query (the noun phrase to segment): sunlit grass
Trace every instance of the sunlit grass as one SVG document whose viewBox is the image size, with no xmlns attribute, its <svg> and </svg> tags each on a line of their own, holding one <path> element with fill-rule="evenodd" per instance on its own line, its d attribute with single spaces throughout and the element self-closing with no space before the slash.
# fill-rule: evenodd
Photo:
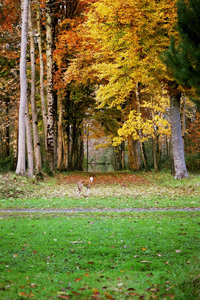
<svg viewBox="0 0 200 300">
<path fill-rule="evenodd" d="M 63 216 L 32 216 L 8 218 L 4 215 L 1 220 L 1 263 L 0 268 L 1 272 L 0 299 L 22 299 L 30 297 L 34 299 L 139 299 L 176 299 L 180 300 L 197 299 L 198 291 L 192 282 L 198 274 L 200 246 L 200 228 L 199 221 L 200 213 L 187 212 L 177 213 L 152 213 L 104 214 L 103 217 L 97 214 L 73 214 L 69 217 Z M 186 294 L 185 287 L 186 281 L 188 285 Z"/>
</svg>

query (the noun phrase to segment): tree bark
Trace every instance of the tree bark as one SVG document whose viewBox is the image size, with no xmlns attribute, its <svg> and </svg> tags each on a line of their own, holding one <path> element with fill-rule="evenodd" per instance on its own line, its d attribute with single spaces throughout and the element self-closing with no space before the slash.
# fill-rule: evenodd
<svg viewBox="0 0 200 300">
<path fill-rule="evenodd" d="M 32 138 L 31 127 L 28 108 L 28 104 L 27 102 L 25 116 L 26 135 L 27 148 L 27 152 L 28 168 L 27 173 L 29 177 L 33 177 L 34 170 L 33 155 L 33 149 Z"/>
<path fill-rule="evenodd" d="M 137 107 L 137 111 L 139 115 L 141 114 L 141 110 L 140 97 L 139 82 L 137 82 L 136 85 L 136 97 Z M 140 139 L 139 143 L 142 157 L 143 163 L 146 170 L 147 166 L 147 165 L 144 152 L 143 149 L 144 151 L 143 146 L 141 140 L 142 135 L 141 130 L 140 128 L 139 131 L 139 135 Z"/>
<path fill-rule="evenodd" d="M 128 149 L 129 165 L 129 169 L 132 171 L 139 171 L 141 166 L 141 162 L 139 154 L 139 141 L 137 140 L 135 141 L 133 140 L 131 135 L 129 135 L 128 138 Z"/>
<path fill-rule="evenodd" d="M 47 115 L 45 99 L 44 86 L 44 64 L 43 60 L 42 41 L 42 37 L 40 19 L 40 11 L 39 0 L 37 3 L 37 22 L 38 40 L 39 55 L 40 67 L 40 97 L 42 109 L 43 122 L 44 126 L 45 147 L 46 150 L 47 148 Z"/>
<path fill-rule="evenodd" d="M 35 47 L 34 36 L 32 20 L 31 11 L 31 5 L 29 5 L 29 26 L 30 46 L 31 67 L 31 98 L 32 118 L 33 133 L 34 149 L 35 165 L 36 173 L 39 174 L 41 173 L 41 148 L 39 136 L 38 131 L 38 122 L 36 105 L 35 98 L 36 91 L 35 74 L 35 67 L 36 63 L 35 58 Z"/>
<path fill-rule="evenodd" d="M 175 179 L 182 179 L 186 177 L 188 177 L 185 161 L 184 151 L 182 139 L 181 125 L 180 114 L 180 99 L 181 95 L 179 94 L 175 94 L 170 96 L 170 109 L 171 129 L 172 151 L 174 166 L 175 175 L 174 176 Z"/>
<path fill-rule="evenodd" d="M 156 139 L 154 136 L 152 139 L 153 156 L 153 160 L 154 168 L 155 172 L 158 172 L 157 157 L 157 144 Z"/>
<path fill-rule="evenodd" d="M 58 157 L 57 166 L 58 170 L 62 170 L 63 166 L 63 143 L 64 145 L 63 136 L 63 100 L 59 92 L 58 99 L 58 108 L 59 112 L 58 129 Z"/>
<path fill-rule="evenodd" d="M 186 109 L 186 99 L 183 95 L 182 97 L 183 104 L 182 115 L 182 132 L 183 148 L 184 148 L 185 141 L 184 138 L 185 140 L 186 125 L 185 111 Z"/>
<path fill-rule="evenodd" d="M 52 172 L 55 168 L 55 163 L 54 159 L 56 150 L 55 127 L 54 125 L 55 117 L 55 105 L 54 101 L 53 84 L 53 45 L 52 24 L 52 5 L 53 1 L 51 0 L 46 0 L 46 48 L 47 70 L 47 154 L 49 167 Z"/>
<path fill-rule="evenodd" d="M 29 1 L 30 0 L 24 0 L 22 8 L 23 8 L 22 15 L 22 23 L 21 44 L 20 69 L 20 98 L 19 119 L 19 126 L 18 147 L 18 159 L 17 164 L 16 173 L 20 175 L 25 176 L 26 172 L 25 159 L 25 114 L 27 102 L 27 75 L 26 71 L 27 67 L 26 59 L 27 45 L 28 20 Z"/>
</svg>

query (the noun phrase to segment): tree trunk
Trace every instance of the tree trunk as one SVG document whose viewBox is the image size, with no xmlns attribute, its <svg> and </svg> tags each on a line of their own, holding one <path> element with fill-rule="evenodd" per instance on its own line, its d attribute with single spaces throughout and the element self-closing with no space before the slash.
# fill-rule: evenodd
<svg viewBox="0 0 200 300">
<path fill-rule="evenodd" d="M 46 29 L 46 48 L 47 70 L 47 155 L 49 167 L 52 172 L 55 168 L 55 162 L 54 160 L 56 149 L 55 128 L 54 123 L 55 119 L 54 117 L 55 111 L 55 107 L 53 89 L 53 46 L 52 25 L 52 0 L 46 0 L 46 24 L 47 22 Z"/>
<path fill-rule="evenodd" d="M 83 171 L 84 154 L 84 145 L 83 134 L 83 130 L 82 125 L 79 129 L 78 142 L 78 153 L 77 158 L 76 169 L 80 171 Z"/>
<path fill-rule="evenodd" d="M 137 140 L 135 141 L 133 140 L 131 135 L 129 135 L 128 138 L 128 147 L 129 165 L 129 169 L 132 171 L 139 171 L 141 166 L 141 162 L 139 154 L 139 141 Z"/>
<path fill-rule="evenodd" d="M 122 141 L 121 146 L 121 166 L 122 170 L 125 170 L 126 169 L 125 154 L 125 143 L 126 142 Z"/>
<path fill-rule="evenodd" d="M 34 168 L 33 159 L 33 149 L 32 138 L 31 127 L 28 108 L 28 104 L 27 102 L 25 117 L 26 134 L 27 150 L 28 168 L 28 169 L 27 173 L 29 177 L 33 177 Z"/>
<path fill-rule="evenodd" d="M 185 162 L 184 150 L 183 146 L 181 129 L 180 110 L 180 94 L 176 94 L 178 95 L 171 95 L 170 98 L 170 109 L 171 129 L 171 130 L 172 152 L 174 165 L 175 175 L 175 179 L 181 179 L 187 177 L 188 177 L 188 175 Z"/>
<path fill-rule="evenodd" d="M 139 82 L 137 82 L 136 85 L 136 95 L 137 107 L 137 111 L 139 115 L 141 114 L 141 110 L 140 97 Z M 145 167 L 146 170 L 147 166 L 147 165 L 144 152 L 143 149 L 144 151 L 143 145 L 141 141 L 142 133 L 141 134 L 141 129 L 139 129 L 139 135 L 140 139 L 139 143 L 142 157 L 144 167 Z"/>
<path fill-rule="evenodd" d="M 157 138 L 153 137 L 152 141 L 153 155 L 153 159 L 154 169 L 157 173 L 158 172 L 157 157 L 157 146 L 156 139 Z"/>
<path fill-rule="evenodd" d="M 9 126 L 10 128 L 9 124 L 10 125 L 9 119 L 7 119 L 6 126 L 6 132 L 5 136 L 6 146 L 6 157 L 9 157 L 10 155 L 10 131 Z M 9 101 L 10 103 L 9 99 L 6 99 L 5 105 L 6 107 L 6 113 L 8 117 L 9 114 Z"/>
<path fill-rule="evenodd" d="M 20 175 L 25 176 L 26 172 L 25 159 L 25 116 L 27 101 L 27 75 L 26 71 L 27 67 L 26 59 L 27 45 L 28 20 L 29 1 L 30 0 L 25 0 L 23 1 L 22 22 L 21 45 L 20 67 L 20 98 L 19 119 L 19 126 L 18 147 L 18 159 L 17 164 L 16 173 Z"/>
<path fill-rule="evenodd" d="M 186 100 L 184 96 L 182 98 L 183 103 L 182 116 L 182 133 L 183 147 L 184 149 L 184 142 L 185 144 L 184 138 L 185 140 L 186 125 L 185 115 L 186 105 Z"/>
<path fill-rule="evenodd" d="M 34 36 L 32 20 L 31 11 L 31 5 L 29 5 L 29 27 L 30 43 L 30 47 L 31 67 L 31 99 L 32 117 L 33 135 L 34 147 L 34 151 L 35 163 L 36 173 L 39 174 L 41 173 L 41 148 L 39 136 L 38 131 L 38 122 L 36 105 L 35 98 L 36 91 L 35 74 L 35 64 L 36 66 L 35 57 L 35 47 Z"/>
<path fill-rule="evenodd" d="M 44 126 L 45 147 L 46 150 L 47 148 L 47 116 L 45 99 L 44 86 L 44 65 L 43 60 L 42 41 L 41 27 L 40 20 L 40 5 L 38 0 L 37 5 L 37 22 L 38 40 L 39 55 L 40 67 L 40 97 L 42 109 L 43 122 Z"/>
<path fill-rule="evenodd" d="M 57 166 L 58 170 L 62 170 L 63 166 L 63 143 L 64 145 L 63 136 L 63 98 L 62 100 L 60 93 L 58 96 L 58 108 L 59 112 L 58 129 L 58 157 Z"/>
</svg>

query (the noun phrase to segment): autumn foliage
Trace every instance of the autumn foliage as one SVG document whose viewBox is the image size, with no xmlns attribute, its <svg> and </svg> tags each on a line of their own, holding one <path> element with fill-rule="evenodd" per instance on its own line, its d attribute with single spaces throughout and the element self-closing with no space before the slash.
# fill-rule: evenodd
<svg viewBox="0 0 200 300">
<path fill-rule="evenodd" d="M 98 147 L 113 147 L 117 170 L 125 167 L 125 152 L 128 157 L 129 169 L 134 170 L 139 170 L 150 165 L 157 170 L 161 161 L 170 159 L 170 134 L 169 98 L 170 94 L 169 84 L 173 79 L 161 58 L 163 53 L 169 46 L 172 35 L 178 42 L 178 35 L 176 30 L 177 16 L 177 10 L 176 1 L 126 0 L 78 0 L 68 1 L 64 4 L 59 1 L 49 1 L 40 0 L 30 3 L 33 27 L 32 31 L 35 41 L 36 88 L 35 103 L 37 109 L 38 119 L 37 124 L 41 146 L 43 166 L 47 166 L 50 160 L 52 169 L 66 170 L 84 170 L 84 143 L 87 139 L 100 139 Z M 20 96 L 19 83 L 19 74 L 21 10 L 20 1 L 5 0 L 0 9 L 0 28 L 1 36 L 0 57 L 1 69 L 0 73 L 1 81 L 0 86 L 1 108 L 1 138 L 0 153 L 2 158 L 12 156 L 16 162 L 17 152 L 17 135 L 18 105 Z M 31 44 L 28 40 L 27 65 L 28 91 L 32 89 L 33 78 L 30 55 Z M 51 159 L 44 154 L 49 152 L 46 133 L 47 131 L 54 132 L 54 138 L 50 137 L 52 144 Z M 52 56 L 47 55 L 48 42 L 47 33 L 51 26 L 52 41 L 51 48 Z M 33 109 L 29 103 L 30 122 L 35 123 L 31 114 Z M 52 60 L 52 70 L 50 75 L 48 72 L 50 56 Z M 152 162 L 147 161 L 149 156 L 154 157 Z M 52 124 L 45 125 L 50 119 L 50 112 Z M 48 100 L 50 90 L 52 101 Z M 47 20 L 50 15 L 52 21 Z M 193 139 L 191 134 L 188 138 Z"/>
</svg>

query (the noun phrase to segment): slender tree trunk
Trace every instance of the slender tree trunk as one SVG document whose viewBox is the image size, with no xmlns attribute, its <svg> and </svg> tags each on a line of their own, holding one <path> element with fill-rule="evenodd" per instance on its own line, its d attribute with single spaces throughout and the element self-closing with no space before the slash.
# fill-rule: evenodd
<svg viewBox="0 0 200 300">
<path fill-rule="evenodd" d="M 78 144 L 78 153 L 77 158 L 76 169 L 80 171 L 83 171 L 83 167 L 84 155 L 84 145 L 83 134 L 83 130 L 82 125 L 79 129 Z"/>
<path fill-rule="evenodd" d="M 157 173 L 158 172 L 157 157 L 157 146 L 156 139 L 157 138 L 153 137 L 152 141 L 153 155 L 153 159 L 154 169 Z"/>
<path fill-rule="evenodd" d="M 17 166 L 18 149 L 18 134 L 19 120 L 18 113 L 14 121 L 14 127 L 13 142 L 13 148 L 14 164 L 14 168 L 18 167 Z M 18 112 L 19 114 L 19 110 L 18 108 Z"/>
<path fill-rule="evenodd" d="M 157 151 L 156 136 L 155 121 L 155 117 L 153 103 L 153 99 L 151 98 L 152 109 L 151 111 L 153 124 L 154 132 L 154 136 L 152 138 L 152 145 L 153 159 L 154 169 L 157 173 L 158 172 L 157 157 Z"/>
<path fill-rule="evenodd" d="M 33 159 L 33 149 L 32 138 L 31 127 L 28 108 L 28 104 L 27 102 L 26 108 L 25 119 L 26 133 L 27 151 L 28 166 L 28 170 L 27 173 L 29 177 L 33 177 L 34 168 Z"/>
<path fill-rule="evenodd" d="M 63 168 L 66 170 L 68 167 L 68 157 L 67 153 L 68 155 L 67 139 L 67 133 L 63 131 Z"/>
<path fill-rule="evenodd" d="M 53 45 L 52 24 L 52 5 L 53 1 L 51 0 L 46 0 L 46 24 L 47 22 L 46 29 L 46 48 L 47 70 L 47 154 L 49 167 L 51 171 L 53 171 L 55 167 L 55 162 L 54 160 L 56 148 L 55 131 L 54 121 L 55 121 L 54 115 L 55 113 L 54 97 L 53 88 Z"/>
<path fill-rule="evenodd" d="M 68 89 L 67 88 L 65 99 L 65 105 L 64 109 L 66 113 L 66 120 L 65 137 L 65 153 L 66 161 L 67 165 L 66 165 L 68 170 L 71 170 L 72 166 L 71 159 L 71 143 L 72 137 L 71 122 L 70 111 L 71 103 L 70 99 L 71 95 L 71 91 Z"/>
<path fill-rule="evenodd" d="M 47 149 L 47 115 L 45 99 L 44 84 L 44 64 L 43 60 L 42 41 L 42 37 L 40 19 L 40 7 L 39 0 L 38 0 L 37 5 L 37 22 L 38 40 L 39 55 L 40 67 L 40 97 L 42 109 L 43 122 L 44 128 L 45 145 L 45 149 Z"/>
<path fill-rule="evenodd" d="M 58 129 L 58 155 L 57 168 L 60 170 L 62 170 L 63 164 L 63 143 L 64 145 L 63 136 L 63 100 L 59 92 L 58 97 L 58 108 L 59 112 Z"/>
<path fill-rule="evenodd" d="M 120 152 L 120 148 L 121 147 L 117 146 L 115 147 L 114 148 L 114 170 L 117 171 L 121 170 L 121 161 Z"/>
<path fill-rule="evenodd" d="M 125 170 L 126 169 L 125 156 L 125 143 L 126 142 L 122 141 L 121 148 L 121 162 L 122 170 Z"/>
<path fill-rule="evenodd" d="M 9 157 L 10 155 L 10 127 L 9 129 L 10 125 L 9 127 L 10 122 L 8 118 L 7 120 L 6 125 L 6 132 L 5 136 L 6 146 L 6 157 Z M 10 103 L 9 99 L 6 99 L 5 106 L 6 104 L 6 113 L 8 117 L 9 114 L 9 101 Z"/>
<path fill-rule="evenodd" d="M 36 91 L 35 74 L 35 67 L 36 63 L 35 58 L 35 47 L 34 36 L 32 20 L 31 11 L 31 5 L 29 5 L 29 26 L 30 46 L 31 67 L 31 99 L 32 117 L 33 135 L 34 147 L 34 151 L 35 163 L 36 173 L 39 174 L 41 173 L 41 148 L 39 136 L 38 131 L 38 122 L 36 105 L 35 98 Z"/>
<path fill-rule="evenodd" d="M 175 179 L 181 179 L 187 177 L 188 177 L 185 161 L 184 151 L 182 139 L 181 125 L 180 114 L 180 94 L 175 94 L 177 95 L 171 95 L 170 98 L 170 108 L 171 128 L 171 133 L 172 149 L 173 161 L 174 163 Z"/>
<path fill-rule="evenodd" d="M 186 100 L 184 96 L 182 98 L 183 103 L 182 116 L 182 133 L 183 147 L 184 149 L 184 145 L 185 141 L 184 138 L 185 138 L 186 126 L 185 114 Z"/>
<path fill-rule="evenodd" d="M 72 169 L 71 152 L 71 143 L 72 145 L 71 141 L 72 139 L 71 135 L 72 137 L 71 130 L 71 125 L 68 123 L 66 130 L 67 134 L 67 164 L 68 162 L 67 167 L 68 170 L 70 170 Z"/>
<path fill-rule="evenodd" d="M 27 75 L 26 71 L 27 67 L 26 61 L 27 43 L 28 21 L 29 0 L 23 0 L 22 22 L 21 44 L 20 68 L 20 98 L 19 119 L 19 126 L 18 147 L 18 159 L 17 164 L 16 173 L 20 175 L 25 176 L 26 172 L 25 159 L 25 116 L 27 101 Z"/>
<path fill-rule="evenodd" d="M 137 111 L 140 116 L 141 113 L 141 109 L 140 98 L 139 83 L 138 81 L 136 84 L 136 95 L 137 107 Z M 146 170 L 147 165 L 144 152 L 143 150 L 144 150 L 141 140 L 142 135 L 141 130 L 140 128 L 139 131 L 139 135 L 140 139 L 139 143 L 142 157 L 143 163 L 143 164 Z"/>
</svg>

